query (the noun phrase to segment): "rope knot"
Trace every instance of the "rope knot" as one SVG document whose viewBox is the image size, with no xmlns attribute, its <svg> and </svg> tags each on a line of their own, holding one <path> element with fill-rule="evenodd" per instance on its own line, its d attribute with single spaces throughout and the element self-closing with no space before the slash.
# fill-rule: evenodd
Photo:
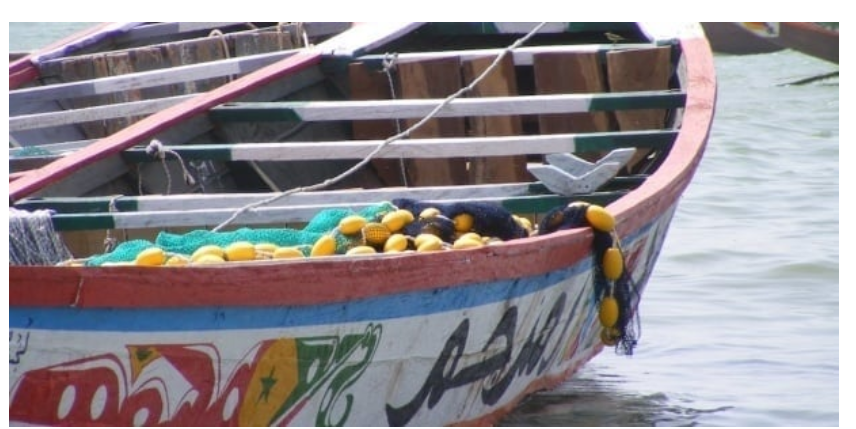
<svg viewBox="0 0 856 429">
<path fill-rule="evenodd" d="M 396 68 L 397 63 L 398 59 L 398 53 L 390 53 L 386 52 L 382 61 L 383 69 L 383 73 L 388 73 Z"/>
<path fill-rule="evenodd" d="M 154 139 L 146 146 L 145 150 L 148 155 L 154 157 L 161 159 L 165 159 L 165 155 L 162 142 L 156 139 Z"/>
</svg>

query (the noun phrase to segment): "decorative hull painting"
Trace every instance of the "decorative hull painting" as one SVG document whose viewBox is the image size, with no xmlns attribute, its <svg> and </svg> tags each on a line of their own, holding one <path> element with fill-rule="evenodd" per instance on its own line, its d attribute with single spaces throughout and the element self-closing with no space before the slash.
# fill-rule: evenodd
<svg viewBox="0 0 856 429">
<path fill-rule="evenodd" d="M 180 318 L 182 311 L 161 314 L 160 329 L 110 325 L 109 320 L 94 329 L 74 329 L 91 322 L 77 320 L 93 310 L 12 308 L 10 316 L 10 422 L 43 425 L 169 425 L 173 426 L 270 425 L 435 425 L 469 421 L 489 414 L 512 401 L 542 378 L 559 381 L 598 352 L 600 332 L 589 258 L 573 267 L 533 277 L 434 290 L 328 306 L 351 318 L 347 323 L 328 324 L 308 323 L 309 318 L 290 315 L 296 309 L 206 309 L 211 325 L 193 330 L 174 330 L 171 318 Z M 673 208 L 625 242 L 629 268 L 638 284 L 644 284 L 665 236 Z M 40 328 L 42 318 L 65 318 L 58 325 L 73 327 L 67 330 Z M 112 310 L 136 314 L 117 320 L 138 321 L 147 310 Z M 302 311 L 330 314 L 331 308 L 309 308 Z M 349 315 L 378 314 L 374 320 Z"/>
</svg>

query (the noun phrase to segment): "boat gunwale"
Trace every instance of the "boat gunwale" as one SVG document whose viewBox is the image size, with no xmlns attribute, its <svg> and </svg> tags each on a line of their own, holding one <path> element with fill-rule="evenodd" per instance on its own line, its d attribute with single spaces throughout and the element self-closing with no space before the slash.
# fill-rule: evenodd
<svg viewBox="0 0 856 429">
<path fill-rule="evenodd" d="M 10 267 L 10 306 L 45 307 L 68 306 L 83 308 L 117 307 L 130 308 L 220 306 L 296 306 L 359 299 L 372 296 L 460 285 L 540 274 L 576 264 L 589 256 L 593 235 L 590 228 L 575 228 L 476 249 L 420 254 L 387 255 L 355 258 L 337 257 L 232 266 L 186 267 L 179 269 L 139 267 Z M 659 169 L 640 186 L 607 207 L 616 216 L 616 232 L 623 239 L 640 231 L 664 215 L 671 216 L 672 210 L 695 172 L 709 135 L 715 99 L 713 60 L 707 41 L 701 36 L 680 40 L 687 67 L 687 101 L 681 127 L 672 151 Z M 117 140 L 152 133 L 165 127 L 163 117 L 170 116 L 169 126 L 179 120 L 172 110 L 191 115 L 219 102 L 233 91 L 236 84 L 230 84 L 203 97 L 195 103 L 186 103 L 150 117 L 145 124 L 122 131 L 104 140 Z M 281 76 L 293 67 L 321 61 L 319 52 L 303 52 L 282 63 L 260 70 L 256 87 Z M 390 281 L 378 281 L 378 273 L 384 273 Z M 297 291 L 288 288 L 302 283 L 306 285 Z"/>
</svg>

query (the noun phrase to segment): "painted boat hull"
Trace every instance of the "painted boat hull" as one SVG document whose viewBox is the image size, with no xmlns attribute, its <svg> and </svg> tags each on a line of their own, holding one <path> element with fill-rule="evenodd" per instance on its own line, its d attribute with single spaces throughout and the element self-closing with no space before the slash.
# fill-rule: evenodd
<svg viewBox="0 0 856 429">
<path fill-rule="evenodd" d="M 14 307 L 10 309 L 10 422 L 46 425 L 301 425 L 409 425 L 482 424 L 492 422 L 524 395 L 564 380 L 602 349 L 590 256 L 581 258 L 571 266 L 532 275 L 383 294 L 357 300 L 331 300 L 303 306 L 216 306 L 145 308 Z M 633 234 L 626 243 L 634 280 L 644 285 L 658 256 L 673 210 L 668 210 Z M 288 294 L 300 286 L 283 280 L 279 294 Z M 379 274 L 368 283 L 386 281 Z M 543 257 L 540 269 L 550 268 Z"/>
</svg>

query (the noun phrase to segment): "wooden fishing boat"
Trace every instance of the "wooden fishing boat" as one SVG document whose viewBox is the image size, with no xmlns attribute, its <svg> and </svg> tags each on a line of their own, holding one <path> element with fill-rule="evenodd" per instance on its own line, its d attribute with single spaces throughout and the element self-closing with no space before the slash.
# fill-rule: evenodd
<svg viewBox="0 0 856 429">
<path fill-rule="evenodd" d="M 827 61 L 838 64 L 839 48 L 837 25 L 834 29 L 813 22 L 706 22 L 702 24 L 713 50 L 717 52 L 739 55 L 756 54 L 774 52 L 786 49 L 791 49 Z"/>
<path fill-rule="evenodd" d="M 606 347 L 631 354 L 638 338 L 638 303 L 662 246 L 678 202 L 701 160 L 713 118 L 716 87 L 711 50 L 698 24 L 662 26 L 635 23 L 365 23 L 226 84 L 158 112 L 10 182 L 10 423 L 43 425 L 329 425 L 398 426 L 478 425 L 495 423 L 530 393 L 556 386 Z M 181 165 L 194 160 L 265 163 L 266 185 L 290 189 L 220 193 L 207 188 L 142 195 L 37 195 L 110 157 L 128 166 L 145 163 L 161 168 L 167 158 Z M 73 245 L 94 238 L 112 245 L 97 252 Z"/>
</svg>

